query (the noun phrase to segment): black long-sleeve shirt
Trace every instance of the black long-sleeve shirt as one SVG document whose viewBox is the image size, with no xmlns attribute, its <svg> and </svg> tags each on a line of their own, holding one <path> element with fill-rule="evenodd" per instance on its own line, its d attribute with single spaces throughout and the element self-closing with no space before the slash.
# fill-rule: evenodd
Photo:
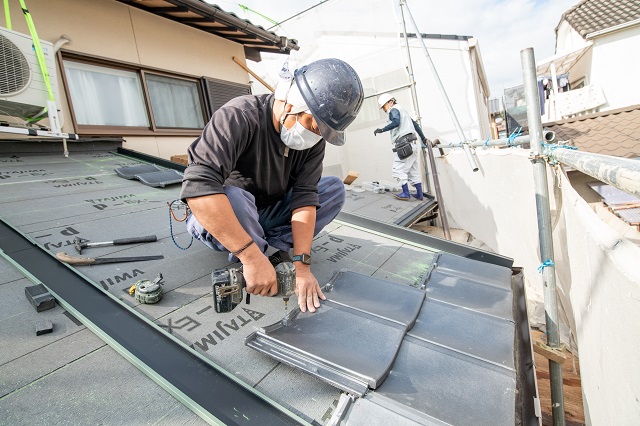
<svg viewBox="0 0 640 426">
<path fill-rule="evenodd" d="M 199 138 L 195 140 L 188 150 L 188 166 L 184 174 L 180 198 L 184 201 L 188 198 L 224 193 L 223 184 L 240 187 L 255 196 L 257 209 L 262 209 L 284 198 L 289 189 L 293 189 L 291 210 L 306 206 L 318 206 L 317 184 L 321 176 L 326 142 L 322 140 L 312 148 L 305 150 L 289 150 L 285 157 L 285 147 L 274 127 L 272 109 L 274 101 L 273 95 L 248 95 L 233 99 L 215 112 Z"/>
</svg>

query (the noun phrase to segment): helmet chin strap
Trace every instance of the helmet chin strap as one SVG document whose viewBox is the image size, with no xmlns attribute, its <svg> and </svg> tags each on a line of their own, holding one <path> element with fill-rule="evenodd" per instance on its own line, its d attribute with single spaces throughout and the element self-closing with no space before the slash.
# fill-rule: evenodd
<svg viewBox="0 0 640 426">
<path fill-rule="evenodd" d="M 286 107 L 287 103 L 286 100 L 283 101 L 282 112 L 278 121 L 280 125 L 281 126 L 279 130 L 281 131 L 282 130 L 282 126 L 284 126 L 284 122 L 287 116 Z"/>
</svg>

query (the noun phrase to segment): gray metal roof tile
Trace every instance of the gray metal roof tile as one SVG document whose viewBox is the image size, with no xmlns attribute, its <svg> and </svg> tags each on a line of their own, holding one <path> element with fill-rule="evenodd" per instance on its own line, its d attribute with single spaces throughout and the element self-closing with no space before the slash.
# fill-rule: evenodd
<svg viewBox="0 0 640 426">
<path fill-rule="evenodd" d="M 516 422 L 513 408 L 515 404 L 516 378 L 515 372 L 406 335 L 389 376 L 376 392 L 421 412 L 450 424 L 463 425 L 512 425 Z"/>
<path fill-rule="evenodd" d="M 427 295 L 428 299 L 438 300 L 447 303 L 475 311 L 491 315 L 508 320 L 512 320 L 512 295 L 510 291 L 465 278 L 440 272 L 433 272 L 427 284 Z"/>
<path fill-rule="evenodd" d="M 512 321 L 504 320 L 433 300 L 426 300 L 416 323 L 407 335 L 437 344 L 482 360 L 500 365 L 513 370 L 515 368 L 513 359 L 515 325 Z"/>
<path fill-rule="evenodd" d="M 297 308 L 285 327 L 281 322 L 253 333 L 246 338 L 246 345 L 288 365 L 298 368 L 333 385 L 340 389 L 361 396 L 365 394 L 369 388 L 376 388 L 387 375 L 402 341 L 406 328 L 397 323 L 325 301 L 315 313 L 308 312 L 302 313 Z"/>
</svg>

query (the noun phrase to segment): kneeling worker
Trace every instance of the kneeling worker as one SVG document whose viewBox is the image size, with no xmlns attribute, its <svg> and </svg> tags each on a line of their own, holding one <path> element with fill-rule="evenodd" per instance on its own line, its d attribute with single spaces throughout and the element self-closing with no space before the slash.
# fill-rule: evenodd
<svg viewBox="0 0 640 426">
<path fill-rule="evenodd" d="M 319 299 L 325 299 L 317 280 L 310 271 L 310 254 L 313 237 L 337 216 L 345 201 L 345 187 L 338 177 L 321 177 L 326 142 L 339 146 L 345 143 L 344 129 L 355 119 L 364 100 L 361 80 L 351 66 L 339 59 L 322 59 L 298 68 L 288 81 L 279 84 L 276 94 L 240 96 L 230 101 L 215 112 L 201 135 L 188 149 L 188 166 L 185 170 L 180 198 L 188 204 L 192 213 L 187 220 L 187 228 L 192 235 L 214 250 L 229 252 L 230 261 L 237 259 L 242 262 L 247 293 L 265 296 L 277 294 L 277 286 L 274 265 L 280 261 L 293 260 L 296 267 L 296 291 L 300 310 L 314 312 L 320 306 Z M 265 255 L 269 245 L 279 250 L 269 258 Z M 294 257 L 288 257 L 292 247 Z"/>
<path fill-rule="evenodd" d="M 422 143 L 426 143 L 426 139 L 420 127 L 410 116 L 408 112 L 398 105 L 395 98 L 390 94 L 386 93 L 378 97 L 378 103 L 381 109 L 389 115 L 389 122 L 385 127 L 374 130 L 374 136 L 383 132 L 390 131 L 391 140 L 394 147 L 395 157 L 392 171 L 392 175 L 402 187 L 402 192 L 398 194 L 394 194 L 395 197 L 401 200 L 409 201 L 411 196 L 408 187 L 408 181 L 415 187 L 417 192 L 412 196 L 419 200 L 423 200 L 423 193 L 421 179 L 421 175 L 419 169 L 417 136 L 418 134 Z"/>
</svg>

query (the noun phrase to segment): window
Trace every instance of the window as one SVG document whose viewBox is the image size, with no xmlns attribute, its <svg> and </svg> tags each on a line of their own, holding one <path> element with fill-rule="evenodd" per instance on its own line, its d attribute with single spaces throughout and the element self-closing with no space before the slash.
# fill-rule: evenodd
<svg viewBox="0 0 640 426">
<path fill-rule="evenodd" d="M 77 124 L 82 125 L 121 126 L 148 127 L 149 123 L 145 107 L 144 98 L 139 77 L 135 72 L 113 69 L 75 62 L 65 61 L 64 63 L 68 85 Z"/>
<path fill-rule="evenodd" d="M 134 135 L 157 134 L 173 135 L 177 134 L 190 135 L 198 135 L 205 124 L 205 109 L 202 86 L 203 79 L 173 74 L 159 70 L 152 70 L 129 64 L 119 64 L 97 59 L 82 58 L 66 52 L 63 60 L 65 81 L 72 114 L 78 133 L 85 134 L 107 134 Z"/>
<path fill-rule="evenodd" d="M 157 127 L 176 128 L 204 128 L 204 123 L 202 111 L 202 106 L 200 101 L 197 83 L 194 81 L 190 81 L 150 74 L 146 74 L 146 80 L 155 123 Z"/>
</svg>

